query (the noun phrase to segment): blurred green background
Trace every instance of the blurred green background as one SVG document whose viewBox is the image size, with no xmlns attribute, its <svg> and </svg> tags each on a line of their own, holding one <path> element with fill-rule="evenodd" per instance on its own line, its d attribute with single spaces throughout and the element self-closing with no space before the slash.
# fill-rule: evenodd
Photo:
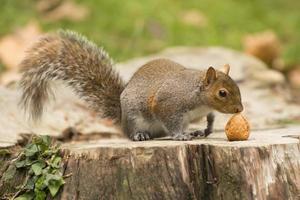
<svg viewBox="0 0 300 200">
<path fill-rule="evenodd" d="M 118 0 L 76 0 L 75 2 L 88 8 L 89 14 L 86 18 L 80 21 L 74 21 L 66 19 L 51 22 L 43 19 L 40 12 L 37 11 L 36 6 L 37 0 L 1 0 L 0 13 L 0 37 L 13 31 L 18 27 L 24 26 L 29 20 L 34 19 L 39 22 L 43 31 L 51 31 L 62 28 L 75 30 L 87 36 L 106 49 L 116 61 L 121 61 L 133 57 L 144 55 L 158 51 L 170 46 L 182 45 L 195 46 L 206 46 L 219 45 L 241 50 L 243 37 L 247 34 L 267 30 L 271 30 L 275 32 L 283 43 L 283 59 L 288 64 L 293 64 L 300 63 L 300 57 L 298 52 L 300 52 L 300 1 L 294 0 L 253 0 L 249 1 L 235 0 L 191 0 L 187 1 L 177 0 L 153 0 L 149 1 L 133 0 L 122 1 Z M 202 15 L 192 16 L 196 11 Z"/>
</svg>

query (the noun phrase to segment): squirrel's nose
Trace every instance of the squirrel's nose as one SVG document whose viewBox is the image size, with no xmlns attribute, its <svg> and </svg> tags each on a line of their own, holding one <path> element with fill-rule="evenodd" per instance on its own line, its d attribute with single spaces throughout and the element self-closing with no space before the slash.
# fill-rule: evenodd
<svg viewBox="0 0 300 200">
<path fill-rule="evenodd" d="M 242 112 L 243 110 L 243 105 L 240 105 L 236 107 L 236 113 Z"/>
</svg>

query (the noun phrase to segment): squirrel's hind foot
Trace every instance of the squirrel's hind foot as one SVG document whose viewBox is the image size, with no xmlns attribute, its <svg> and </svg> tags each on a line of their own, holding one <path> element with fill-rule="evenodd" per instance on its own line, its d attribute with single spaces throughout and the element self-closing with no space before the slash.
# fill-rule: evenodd
<svg viewBox="0 0 300 200">
<path fill-rule="evenodd" d="M 147 132 L 137 132 L 131 136 L 131 139 L 134 141 L 143 141 L 150 140 L 151 138 L 149 133 Z"/>
</svg>

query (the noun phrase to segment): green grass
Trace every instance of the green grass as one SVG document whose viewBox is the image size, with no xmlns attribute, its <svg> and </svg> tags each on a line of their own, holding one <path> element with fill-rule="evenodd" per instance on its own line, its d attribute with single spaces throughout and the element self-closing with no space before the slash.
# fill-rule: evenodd
<svg viewBox="0 0 300 200">
<path fill-rule="evenodd" d="M 253 33 L 270 29 L 275 31 L 284 43 L 284 58 L 286 62 L 291 64 L 300 63 L 300 1 L 292 0 L 254 0 L 250 1 L 236 0 L 191 0 L 187 1 L 177 0 L 153 0 L 149 1 L 133 0 L 122 1 L 118 0 L 78 0 L 76 1 L 89 7 L 91 11 L 90 15 L 85 21 L 79 22 L 62 21 L 51 23 L 39 20 L 42 19 L 34 9 L 34 0 L 2 0 L 0 10 L 0 36 L 10 32 L 16 28 L 25 24 L 28 20 L 33 18 L 38 20 L 41 24 L 44 31 L 50 31 L 62 28 L 75 30 L 87 36 L 98 44 L 104 46 L 116 61 L 121 61 L 133 57 L 149 54 L 170 46 L 180 45 L 199 46 L 221 45 L 240 50 L 242 46 L 241 42 L 246 33 Z M 199 11 L 205 15 L 207 19 L 207 27 L 195 27 L 185 24 L 180 20 L 182 12 L 192 9 Z"/>
</svg>

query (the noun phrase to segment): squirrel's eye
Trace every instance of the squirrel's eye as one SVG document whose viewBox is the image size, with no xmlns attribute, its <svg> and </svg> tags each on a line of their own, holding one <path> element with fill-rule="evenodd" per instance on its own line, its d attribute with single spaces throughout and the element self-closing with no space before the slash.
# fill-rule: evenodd
<svg viewBox="0 0 300 200">
<path fill-rule="evenodd" d="M 224 97 L 228 96 L 227 95 L 227 92 L 224 90 L 220 90 L 219 92 L 219 96 Z"/>
</svg>

